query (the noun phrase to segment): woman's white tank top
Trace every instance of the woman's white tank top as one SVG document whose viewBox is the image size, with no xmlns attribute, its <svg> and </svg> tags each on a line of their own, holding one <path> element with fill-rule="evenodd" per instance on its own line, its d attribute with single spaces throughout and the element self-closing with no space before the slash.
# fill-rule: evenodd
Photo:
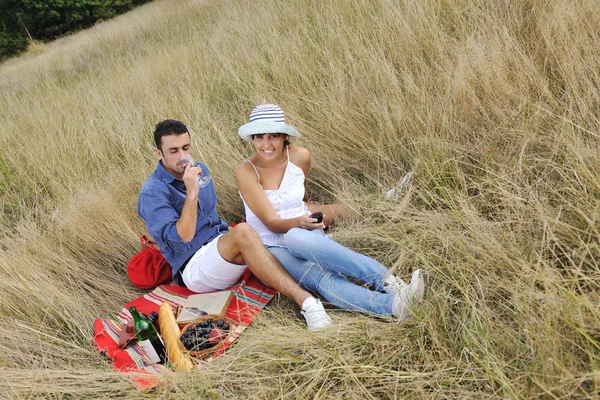
<svg viewBox="0 0 600 400">
<path fill-rule="evenodd" d="M 304 201 L 305 189 L 304 185 L 305 177 L 303 170 L 294 164 L 289 159 L 289 147 L 288 150 L 288 161 L 280 187 L 276 190 L 263 190 L 279 217 L 283 219 L 294 218 L 308 213 Z M 283 234 L 274 233 L 269 230 L 252 211 L 240 194 L 244 204 L 246 219 L 247 223 L 256 231 L 265 245 L 281 247 L 285 247 Z M 244 160 L 251 164 L 256 172 L 260 188 L 260 177 L 256 168 L 250 160 Z"/>
</svg>

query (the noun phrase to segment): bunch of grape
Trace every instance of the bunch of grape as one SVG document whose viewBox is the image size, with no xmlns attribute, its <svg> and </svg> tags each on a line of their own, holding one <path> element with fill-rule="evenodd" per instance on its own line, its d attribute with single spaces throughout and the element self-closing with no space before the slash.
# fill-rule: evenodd
<svg viewBox="0 0 600 400">
<path fill-rule="evenodd" d="M 209 318 L 205 321 L 190 327 L 181 335 L 180 339 L 186 349 L 190 351 L 199 351 L 211 348 L 212 347 L 226 338 L 230 327 L 224 320 L 220 319 L 215 321 Z"/>
</svg>

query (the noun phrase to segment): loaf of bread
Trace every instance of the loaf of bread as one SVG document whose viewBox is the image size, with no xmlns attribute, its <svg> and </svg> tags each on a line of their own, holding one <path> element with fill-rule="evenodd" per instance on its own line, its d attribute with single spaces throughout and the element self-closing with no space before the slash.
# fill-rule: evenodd
<svg viewBox="0 0 600 400">
<path fill-rule="evenodd" d="M 160 307 L 158 320 L 160 328 L 161 335 L 163 339 L 169 360 L 171 364 L 176 371 L 190 371 L 194 369 L 194 365 L 189 355 L 184 350 L 183 345 L 179 339 L 180 330 L 170 304 L 167 302 L 163 302 Z"/>
</svg>

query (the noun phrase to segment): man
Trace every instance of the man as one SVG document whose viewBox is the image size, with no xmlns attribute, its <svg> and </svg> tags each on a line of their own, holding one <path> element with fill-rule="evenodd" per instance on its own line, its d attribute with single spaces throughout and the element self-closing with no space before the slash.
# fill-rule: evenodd
<svg viewBox="0 0 600 400">
<path fill-rule="evenodd" d="M 139 195 L 137 210 L 140 217 L 145 221 L 148 231 L 173 269 L 173 278 L 178 284 L 183 285 L 196 292 L 207 292 L 225 289 L 236 282 L 248 267 L 258 278 L 294 301 L 300 306 L 310 331 L 328 327 L 331 323 L 320 301 L 298 286 L 278 262 L 264 247 L 257 233 L 246 224 L 240 224 L 228 231 L 228 225 L 218 217 L 216 207 L 217 201 L 214 186 L 206 165 L 199 163 L 186 163 L 185 156 L 191 154 L 191 144 L 189 132 L 183 123 L 175 120 L 164 120 L 156 125 L 154 135 L 156 150 L 159 160 L 157 168 L 144 184 Z M 199 183 L 199 177 L 208 178 L 207 182 Z"/>
</svg>

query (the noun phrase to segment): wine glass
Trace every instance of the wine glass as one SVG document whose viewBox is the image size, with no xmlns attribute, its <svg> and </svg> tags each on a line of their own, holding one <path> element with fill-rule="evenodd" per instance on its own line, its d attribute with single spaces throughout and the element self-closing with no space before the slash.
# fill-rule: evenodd
<svg viewBox="0 0 600 400">
<path fill-rule="evenodd" d="M 189 164 L 195 165 L 195 162 L 193 158 L 190 154 L 185 154 L 184 156 L 180 158 L 180 159 L 181 164 L 184 168 Z M 201 188 L 207 186 L 211 179 L 210 176 L 205 176 L 199 175 L 198 178 L 199 187 Z"/>
</svg>

